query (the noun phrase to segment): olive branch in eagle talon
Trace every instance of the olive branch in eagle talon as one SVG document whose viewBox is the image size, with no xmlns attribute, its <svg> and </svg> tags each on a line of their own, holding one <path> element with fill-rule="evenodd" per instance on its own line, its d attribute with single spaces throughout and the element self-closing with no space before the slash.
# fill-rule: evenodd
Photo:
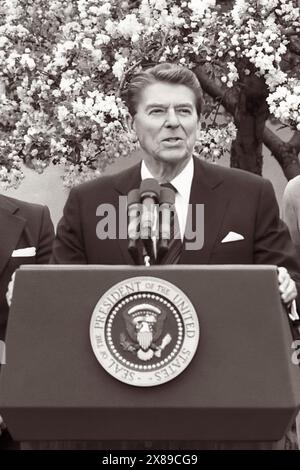
<svg viewBox="0 0 300 470">
<path fill-rule="evenodd" d="M 134 352 L 139 348 L 138 344 L 135 345 L 126 339 L 126 337 L 125 333 L 121 333 L 120 336 L 120 344 L 125 351 Z"/>
</svg>

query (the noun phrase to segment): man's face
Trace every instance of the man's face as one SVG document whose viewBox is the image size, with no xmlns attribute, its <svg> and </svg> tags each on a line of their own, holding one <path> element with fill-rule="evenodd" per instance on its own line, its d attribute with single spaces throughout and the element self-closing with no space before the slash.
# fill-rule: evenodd
<svg viewBox="0 0 300 470">
<path fill-rule="evenodd" d="M 199 125 L 195 102 L 196 98 L 193 91 L 185 85 L 158 82 L 149 85 L 142 91 L 135 115 L 131 124 L 136 133 L 144 154 L 145 161 L 151 162 L 153 159 L 157 161 L 169 163 L 177 163 L 191 157 L 193 150 Z"/>
</svg>

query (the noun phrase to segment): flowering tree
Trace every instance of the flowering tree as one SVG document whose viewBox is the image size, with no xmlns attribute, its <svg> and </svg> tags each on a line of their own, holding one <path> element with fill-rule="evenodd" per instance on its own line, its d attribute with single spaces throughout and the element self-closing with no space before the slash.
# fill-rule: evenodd
<svg viewBox="0 0 300 470">
<path fill-rule="evenodd" d="M 50 163 L 66 165 L 65 182 L 68 186 L 98 175 L 115 159 L 130 154 L 135 148 L 135 140 L 126 129 L 125 120 L 127 110 L 122 97 L 131 74 L 143 67 L 166 61 L 175 62 L 189 67 L 195 71 L 206 94 L 203 126 L 194 152 L 213 160 L 231 150 L 231 165 L 261 174 L 262 163 L 261 150 L 263 142 L 269 147 L 288 178 L 300 173 L 298 154 L 300 150 L 300 27 L 299 0 L 243 0 L 220 2 L 213 0 L 141 0 L 137 1 L 73 0 L 0 0 L 0 182 L 5 186 L 17 186 L 23 177 L 21 167 L 22 161 L 41 172 Z M 291 140 L 286 144 L 265 125 L 269 115 L 292 130 Z"/>
</svg>

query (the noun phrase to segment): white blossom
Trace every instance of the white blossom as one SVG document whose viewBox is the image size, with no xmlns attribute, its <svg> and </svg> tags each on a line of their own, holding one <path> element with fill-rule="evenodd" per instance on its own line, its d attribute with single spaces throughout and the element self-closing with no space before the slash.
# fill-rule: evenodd
<svg viewBox="0 0 300 470">
<path fill-rule="evenodd" d="M 64 121 L 67 116 L 69 113 L 68 109 L 65 106 L 61 105 L 63 106 L 58 106 L 57 110 L 57 114 L 59 121 Z"/>
<path fill-rule="evenodd" d="M 128 61 L 128 59 L 121 56 L 120 55 L 117 59 L 116 57 L 116 61 L 114 64 L 112 68 L 112 71 L 115 77 L 116 77 L 120 80 L 122 78 L 126 64 Z"/>
<path fill-rule="evenodd" d="M 235 24 L 238 26 L 241 25 L 241 24 L 244 19 L 246 13 L 247 13 L 249 6 L 247 1 L 245 0 L 236 0 L 233 7 L 231 11 L 231 15 Z"/>
<path fill-rule="evenodd" d="M 131 39 L 132 42 L 137 42 L 142 31 L 142 26 L 139 22 L 135 14 L 128 14 L 124 19 L 120 21 L 117 27 L 118 30 L 121 35 L 126 39 Z"/>
<path fill-rule="evenodd" d="M 190 9 L 193 10 L 194 14 L 201 16 L 205 13 L 206 10 L 215 6 L 216 2 L 215 0 L 190 0 L 188 3 Z"/>
<path fill-rule="evenodd" d="M 267 102 L 269 106 L 270 111 L 274 116 L 280 120 L 285 123 L 291 123 L 297 130 L 300 122 L 300 81 L 295 79 L 291 79 L 286 81 L 284 85 L 277 86 L 274 92 L 269 94 L 267 98 Z"/>
<path fill-rule="evenodd" d="M 71 92 L 75 84 L 75 80 L 70 73 L 67 72 L 63 74 L 62 75 L 60 83 L 60 88 L 64 93 L 68 93 Z"/>
<path fill-rule="evenodd" d="M 5 36 L 0 36 L 0 48 L 3 48 L 8 41 L 9 41 L 7 37 Z"/>
<path fill-rule="evenodd" d="M 29 56 L 29 54 L 22 54 L 20 61 L 20 62 L 23 66 L 27 66 L 30 70 L 33 70 L 36 66 L 34 59 Z"/>
<path fill-rule="evenodd" d="M 11 130 L 0 135 L 0 168 L 5 168 L 0 175 L 0 182 L 6 185 L 17 184 L 21 179 L 20 158 L 27 157 L 39 172 L 53 159 L 68 166 L 67 184 L 71 185 L 102 172 L 106 166 L 122 155 L 126 155 L 134 148 L 125 130 L 126 107 L 118 97 L 121 84 L 126 86 L 129 70 L 140 70 L 142 62 L 175 62 L 193 69 L 201 62 L 208 73 L 225 87 L 232 87 L 239 81 L 241 85 L 245 75 L 256 74 L 264 79 L 269 93 L 268 102 L 271 113 L 277 118 L 296 129 L 300 129 L 299 80 L 290 77 L 295 73 L 283 68 L 291 39 L 284 30 L 300 31 L 299 8 L 296 0 L 236 0 L 232 10 L 225 13 L 216 7 L 216 0 L 143 0 L 130 9 L 128 0 L 75 0 L 71 2 L 64 0 L 31 0 L 27 2 L 16 0 L 0 0 L 1 15 L 0 36 L 0 87 L 2 128 Z M 231 124 L 218 128 L 212 118 L 212 124 L 203 129 L 195 151 L 215 160 L 229 150 L 235 131 Z M 244 69 L 239 77 L 242 64 Z"/>
</svg>

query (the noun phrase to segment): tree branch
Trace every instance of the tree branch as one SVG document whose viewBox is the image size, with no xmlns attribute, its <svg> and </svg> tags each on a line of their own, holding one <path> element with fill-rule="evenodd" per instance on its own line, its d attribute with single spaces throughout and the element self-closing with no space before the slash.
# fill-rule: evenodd
<svg viewBox="0 0 300 470">
<path fill-rule="evenodd" d="M 295 29 L 290 28 L 288 29 L 283 29 L 282 32 L 284 35 L 288 37 L 293 36 L 299 36 L 300 38 L 300 31 L 295 30 Z"/>
<path fill-rule="evenodd" d="M 263 142 L 269 149 L 274 157 L 280 165 L 285 175 L 288 180 L 300 174 L 300 164 L 298 156 L 300 152 L 300 132 L 296 130 L 289 142 L 285 142 L 266 126 L 263 133 Z M 228 112 L 234 116 L 237 103 L 237 97 L 233 90 L 228 91 L 218 86 L 207 74 L 202 67 L 199 66 L 194 70 L 204 91 L 213 98 L 221 101 L 221 103 Z"/>
<path fill-rule="evenodd" d="M 289 180 L 300 174 L 300 164 L 299 160 L 298 155 L 300 151 L 300 132 L 295 132 L 292 137 L 288 142 L 285 142 L 276 135 L 272 130 L 265 126 L 263 138 L 264 143 L 269 149 L 274 157 L 277 161 L 281 167 L 287 179 Z"/>
<path fill-rule="evenodd" d="M 128 69 L 123 72 L 118 89 L 117 94 L 118 97 L 120 97 L 122 92 L 123 87 L 127 76 L 142 62 L 142 59 L 139 59 L 139 60 L 132 64 Z"/>
<path fill-rule="evenodd" d="M 203 91 L 210 95 L 213 99 L 219 100 L 226 110 L 234 116 L 235 112 L 235 109 L 237 105 L 237 97 L 233 89 L 231 90 L 227 88 L 225 89 L 218 86 L 206 73 L 202 67 L 198 66 L 195 70 L 195 73 L 203 89 Z"/>
<path fill-rule="evenodd" d="M 295 131 L 292 137 L 289 142 L 291 145 L 295 146 L 298 150 L 299 153 L 300 151 L 300 131 Z"/>
<path fill-rule="evenodd" d="M 295 37 L 291 37 L 290 41 L 287 47 L 291 53 L 292 53 L 298 56 L 300 55 L 300 42 L 298 38 L 296 39 Z M 300 33 L 299 34 L 300 36 Z"/>
</svg>

